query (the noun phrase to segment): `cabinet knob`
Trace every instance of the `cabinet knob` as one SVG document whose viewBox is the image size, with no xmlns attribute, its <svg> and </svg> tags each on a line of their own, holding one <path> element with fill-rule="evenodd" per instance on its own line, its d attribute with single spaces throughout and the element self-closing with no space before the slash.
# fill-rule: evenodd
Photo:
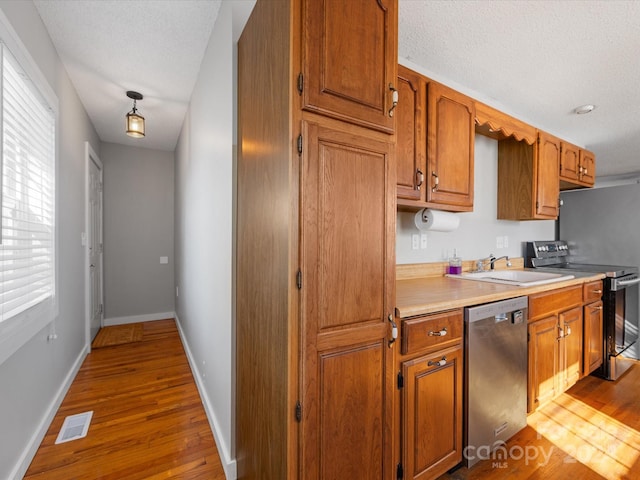
<svg viewBox="0 0 640 480">
<path fill-rule="evenodd" d="M 430 331 L 428 332 L 428 336 L 446 336 L 447 334 L 447 329 L 445 328 L 443 328 L 439 331 Z"/>
<path fill-rule="evenodd" d="M 442 366 L 446 365 L 447 361 L 446 356 L 444 356 L 439 360 L 432 360 L 428 362 L 428 366 Z"/>
<path fill-rule="evenodd" d="M 570 336 L 572 332 L 571 331 L 571 327 L 569 326 L 566 327 L 565 337 L 566 337 Z"/>
<path fill-rule="evenodd" d="M 437 191 L 439 183 L 439 179 L 437 174 L 435 173 L 437 172 L 432 172 L 433 183 L 432 190 L 433 192 Z"/>
</svg>

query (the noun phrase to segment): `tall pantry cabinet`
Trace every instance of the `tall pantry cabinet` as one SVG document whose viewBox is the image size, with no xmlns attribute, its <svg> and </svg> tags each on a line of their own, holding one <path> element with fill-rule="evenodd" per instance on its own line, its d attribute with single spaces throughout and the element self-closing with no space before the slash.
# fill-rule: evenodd
<svg viewBox="0 0 640 480">
<path fill-rule="evenodd" d="M 238 45 L 238 131 L 236 359 L 236 452 L 238 479 L 370 480 L 395 478 L 393 420 L 394 379 L 393 360 L 393 319 L 395 280 L 395 174 L 393 109 L 397 59 L 397 0 L 258 0 Z"/>
</svg>

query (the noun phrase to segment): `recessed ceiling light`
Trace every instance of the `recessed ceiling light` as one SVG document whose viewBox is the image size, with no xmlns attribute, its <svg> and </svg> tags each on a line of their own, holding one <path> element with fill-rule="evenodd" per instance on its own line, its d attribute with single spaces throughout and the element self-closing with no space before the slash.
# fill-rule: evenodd
<svg viewBox="0 0 640 480">
<path fill-rule="evenodd" d="M 591 112 L 596 108 L 595 105 L 591 104 L 585 104 L 574 109 L 574 113 L 579 114 L 586 114 Z"/>
</svg>

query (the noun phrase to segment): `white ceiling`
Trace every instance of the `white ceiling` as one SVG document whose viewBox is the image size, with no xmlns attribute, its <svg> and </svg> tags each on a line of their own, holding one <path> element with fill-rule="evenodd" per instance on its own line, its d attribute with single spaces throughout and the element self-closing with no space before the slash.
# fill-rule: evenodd
<svg viewBox="0 0 640 480">
<path fill-rule="evenodd" d="M 399 0 L 399 50 L 400 62 L 560 137 L 596 152 L 598 176 L 640 171 L 640 115 L 636 112 L 640 102 L 640 1 L 578 0 L 451 0 Z M 209 36 L 220 6 L 220 0 L 35 0 L 36 5 L 89 115 L 103 141 L 168 150 L 174 149 Z M 146 96 L 138 105 L 147 120 L 147 137 L 139 140 L 127 138 L 124 132 L 124 116 L 132 106 L 125 94 L 126 90 L 136 90 Z M 593 102 L 597 107 L 591 114 L 579 116 L 572 113 L 574 107 Z M 224 0 L 250 5 L 252 1 Z"/>
<path fill-rule="evenodd" d="M 163 150 L 174 150 L 210 35 L 221 4 L 221 0 L 35 0 L 35 4 L 84 106 L 102 141 Z M 140 92 L 144 97 L 137 105 L 140 113 L 145 117 L 146 137 L 141 139 L 129 138 L 125 133 L 125 114 L 132 109 L 132 101 L 125 96 L 128 89 Z"/>
</svg>

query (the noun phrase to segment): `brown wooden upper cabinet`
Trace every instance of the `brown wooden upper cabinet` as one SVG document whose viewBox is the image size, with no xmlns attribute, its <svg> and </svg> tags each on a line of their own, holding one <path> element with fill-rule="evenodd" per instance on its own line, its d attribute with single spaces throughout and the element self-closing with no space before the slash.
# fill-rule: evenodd
<svg viewBox="0 0 640 480">
<path fill-rule="evenodd" d="M 593 153 L 563 141 L 562 148 L 560 166 L 560 190 L 573 189 L 583 187 L 593 187 L 595 179 L 595 157 Z"/>
<path fill-rule="evenodd" d="M 498 201 L 497 212 L 498 219 L 519 220 L 554 219 L 558 217 L 559 191 L 559 170 L 561 146 L 561 140 L 544 132 L 539 131 L 537 141 L 532 145 L 510 138 L 498 141 Z"/>
<path fill-rule="evenodd" d="M 426 81 L 421 75 L 399 64 L 398 69 L 398 84 L 399 101 L 396 111 L 396 146 L 397 168 L 397 198 L 420 201 L 425 201 L 424 191 L 425 187 L 426 161 Z"/>
<path fill-rule="evenodd" d="M 474 177 L 474 134 L 475 116 L 473 100 L 456 91 L 435 82 L 430 82 L 428 86 L 427 112 L 427 161 L 428 167 L 426 197 L 428 203 L 446 206 L 448 210 L 461 211 L 473 211 Z"/>
<path fill-rule="evenodd" d="M 298 87 L 301 92 L 303 109 L 389 133 L 394 132 L 393 99 L 396 87 L 397 51 L 397 0 L 348 1 L 340 0 L 303 1 L 303 23 L 304 27 L 302 75 L 299 79 Z"/>
<path fill-rule="evenodd" d="M 474 126 L 475 118 L 474 103 L 472 99 L 443 85 L 437 83 L 403 66 L 398 67 L 398 77 L 399 103 L 397 109 L 397 192 L 399 209 L 414 210 L 427 207 L 451 211 L 469 211 L 473 210 L 474 166 Z"/>
</svg>

